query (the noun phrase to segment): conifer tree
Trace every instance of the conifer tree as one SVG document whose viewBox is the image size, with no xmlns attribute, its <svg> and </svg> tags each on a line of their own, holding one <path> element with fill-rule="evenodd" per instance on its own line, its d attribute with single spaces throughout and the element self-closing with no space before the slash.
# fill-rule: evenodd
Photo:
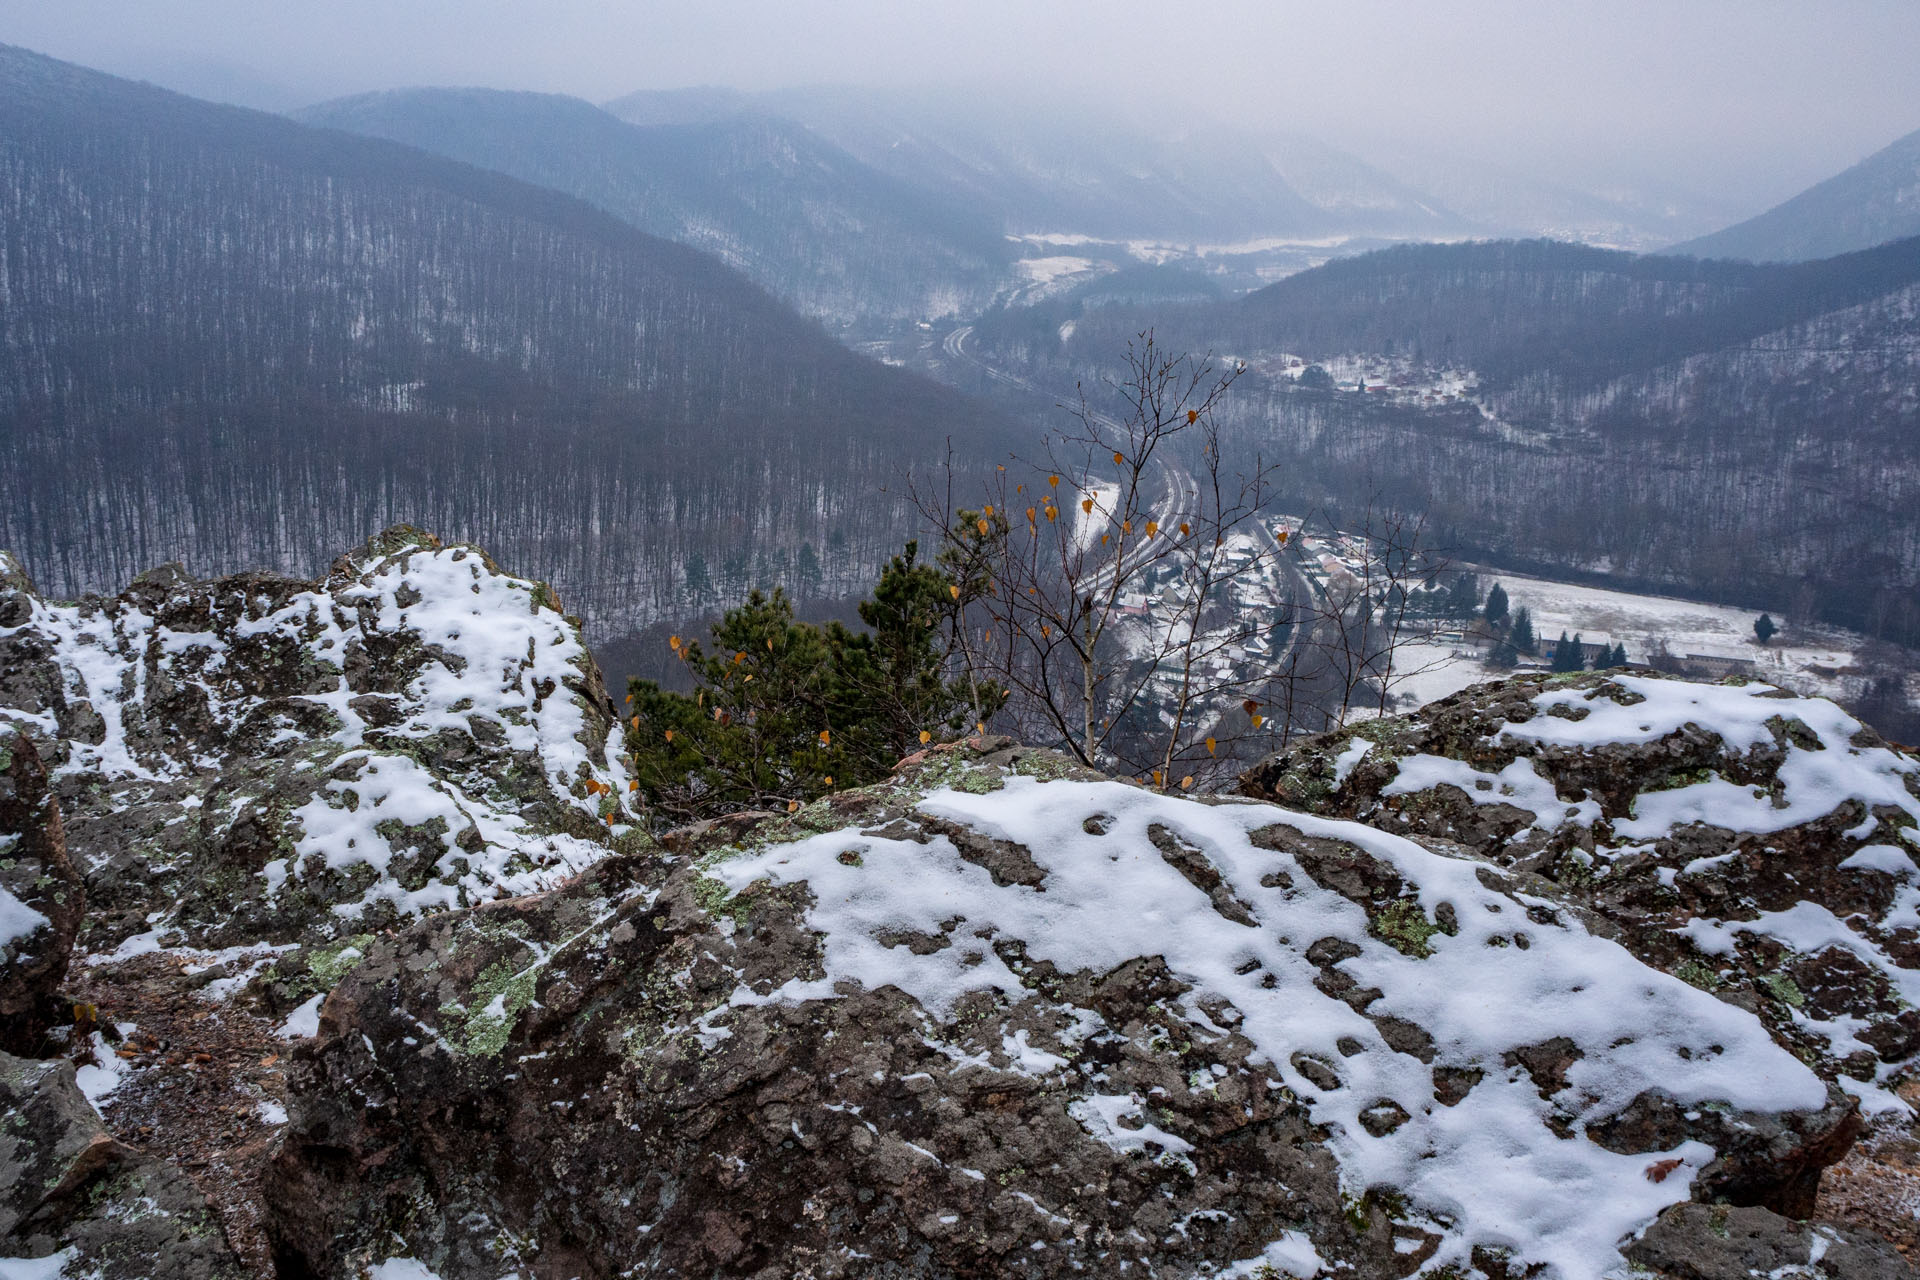
<svg viewBox="0 0 1920 1280">
<path fill-rule="evenodd" d="M 1487 595 L 1483 613 L 1485 620 L 1490 624 L 1497 625 L 1508 617 L 1509 609 L 1509 598 L 1501 585 L 1496 582 Z"/>
<path fill-rule="evenodd" d="M 1777 626 L 1768 614 L 1763 613 L 1753 624 L 1753 629 L 1759 644 L 1766 646 L 1777 632 Z"/>
<path fill-rule="evenodd" d="M 791 600 L 777 587 L 770 596 L 757 591 L 712 626 L 712 648 L 675 636 L 668 641 L 694 680 L 691 695 L 670 691 L 647 679 L 630 681 L 625 741 L 638 790 L 660 828 L 746 808 L 794 807 L 830 790 L 877 781 L 924 742 L 950 737 L 983 717 L 972 696 L 1001 697 L 995 689 L 948 680 L 947 621 L 957 601 L 949 575 L 918 560 L 916 544 L 910 542 L 883 572 L 871 598 L 859 605 L 864 634 L 833 621 L 822 627 L 794 620 Z"/>
<path fill-rule="evenodd" d="M 1578 636 L 1571 637 L 1563 630 L 1556 645 L 1550 668 L 1555 673 L 1577 672 L 1584 668 Z"/>
<path fill-rule="evenodd" d="M 1537 643 L 1530 611 L 1527 607 L 1523 606 L 1513 612 L 1510 636 L 1517 652 L 1530 655 L 1536 651 Z"/>
</svg>

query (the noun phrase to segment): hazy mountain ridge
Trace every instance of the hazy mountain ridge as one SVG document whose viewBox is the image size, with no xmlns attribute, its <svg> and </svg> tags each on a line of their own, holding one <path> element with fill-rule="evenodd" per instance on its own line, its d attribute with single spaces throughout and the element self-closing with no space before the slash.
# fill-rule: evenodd
<svg viewBox="0 0 1920 1280">
<path fill-rule="evenodd" d="M 1715 233 L 1674 245 L 1666 252 L 1767 262 L 1795 262 L 1837 255 L 1920 234 L 1920 130 L 1903 137 L 1851 167 L 1759 215 Z"/>
<path fill-rule="evenodd" d="M 947 206 L 871 168 L 797 125 L 766 115 L 725 114 L 713 119 L 645 126 L 630 125 L 577 98 L 475 89 L 420 89 L 376 93 L 323 103 L 295 114 L 305 122 L 401 142 L 577 196 L 645 230 L 713 253 L 807 313 L 834 321 L 890 321 L 978 310 L 1004 285 L 1012 252 L 990 220 Z"/>
<path fill-rule="evenodd" d="M 1104 237 L 1229 242 L 1258 237 L 1351 235 L 1442 236 L 1465 234 L 1473 225 L 1353 157 L 1310 139 L 1296 138 L 1288 145 L 1229 129 L 1142 129 L 1087 112 L 1013 102 L 961 103 L 939 94 L 914 95 L 840 86 L 746 94 L 643 91 L 606 104 L 609 112 L 633 120 L 710 119 L 730 112 L 770 114 L 793 119 L 874 167 L 954 203 L 990 211 L 1013 234 L 1069 232 Z"/>
<path fill-rule="evenodd" d="M 1407 247 L 1336 261 L 1234 302 L 1174 307 L 1036 308 L 987 316 L 973 328 L 981 354 L 1047 385 L 1096 385 L 1128 338 L 1151 325 L 1171 348 L 1225 352 L 1254 366 L 1229 405 L 1244 441 L 1282 465 L 1289 501 L 1356 515 L 1369 496 L 1432 516 L 1437 539 L 1464 553 L 1519 564 L 1591 571 L 1742 603 L 1790 601 L 1792 609 L 1893 639 L 1920 636 L 1913 591 L 1920 582 L 1920 449 L 1910 433 L 1920 381 L 1920 238 L 1828 260 L 1786 267 L 1651 257 L 1539 242 Z M 1307 390 L 1279 365 L 1281 353 L 1302 360 L 1372 361 L 1374 392 Z M 1419 391 L 1441 369 L 1472 377 L 1466 398 Z"/>
<path fill-rule="evenodd" d="M 0 222 L 7 226 L 0 340 L 0 534 L 47 589 L 63 596 L 129 576 L 136 565 L 183 558 L 201 573 L 253 566 L 307 572 L 370 529 L 409 517 L 497 545 L 557 584 L 569 607 L 606 624 L 685 608 L 689 558 L 740 564 L 725 590 L 777 579 L 802 541 L 820 549 L 836 582 L 864 582 L 904 528 L 895 500 L 877 494 L 946 437 L 1004 440 L 991 414 L 942 388 L 857 357 L 711 257 L 646 235 L 575 200 L 411 149 L 191 100 L 10 49 L 0 56 Z"/>
</svg>

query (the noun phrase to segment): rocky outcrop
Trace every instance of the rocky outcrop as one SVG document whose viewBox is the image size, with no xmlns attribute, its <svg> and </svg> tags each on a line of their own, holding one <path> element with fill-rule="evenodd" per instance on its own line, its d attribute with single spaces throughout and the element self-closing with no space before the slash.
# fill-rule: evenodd
<svg viewBox="0 0 1920 1280">
<path fill-rule="evenodd" d="M 49 792 L 47 774 L 31 739 L 0 721 L 0 1053 L 38 1054 L 49 1029 L 61 1020 L 57 991 L 66 975 L 84 911 L 84 885 L 67 854 L 60 811 Z"/>
<path fill-rule="evenodd" d="M 0 1251 L 7 1274 L 38 1277 L 97 1276 L 104 1280 L 240 1280 L 246 1273 L 224 1239 L 219 1219 L 196 1188 L 169 1165 L 113 1139 L 76 1085 L 72 1066 L 63 1061 L 31 1061 L 0 1053 Z"/>
<path fill-rule="evenodd" d="M 1088 1274 L 1403 1276 L 1418 1268 L 1585 1277 L 1623 1266 L 1620 1246 L 1669 1207 L 1695 1197 L 1789 1206 L 1850 1140 L 1854 1105 L 1773 1041 L 1754 1015 L 1634 960 L 1584 910 L 1478 860 L 1368 827 L 1250 803 L 1203 803 L 1097 779 L 1000 740 L 933 753 L 893 780 L 739 830 L 717 827 L 670 855 L 614 857 L 555 892 L 435 918 L 379 940 L 322 1006 L 318 1037 L 295 1055 L 288 1132 L 270 1182 L 271 1222 L 283 1271 L 337 1277 L 403 1255 L 447 1280 L 523 1271 L 557 1274 L 1045 1276 Z"/>
<path fill-rule="evenodd" d="M 1913 1274 L 1906 1261 L 1883 1242 L 1866 1235 L 1796 1222 L 1761 1208 L 1689 1203 L 1671 1208 L 1624 1252 L 1636 1267 L 1678 1280 L 1751 1280 L 1755 1277 L 1822 1277 L 1828 1280 L 1905 1280 Z"/>
<path fill-rule="evenodd" d="M 505 576 L 480 551 L 393 529 L 312 582 L 155 571 L 112 600 L 48 603 L 0 557 L 0 744 L 5 886 L 21 920 L 90 954 L 66 980 L 35 969 L 34 1000 L 99 1001 L 98 1029 L 54 1030 L 35 1051 L 94 1056 L 78 1093 L 68 1064 L 0 1058 L 1 1253 L 70 1275 L 225 1276 L 236 1266 L 293 1277 L 714 1276 L 1462 1276 L 1594 1279 L 1637 1265 L 1674 1277 L 1816 1274 L 1839 1280 L 1909 1274 L 1874 1239 L 1795 1223 L 1859 1129 L 1861 1107 L 1891 1117 L 1912 1061 L 1920 876 L 1906 850 L 1920 814 L 1915 764 L 1829 704 L 1767 690 L 1622 676 L 1515 681 L 1299 747 L 1248 777 L 1259 798 L 1162 796 L 995 738 L 921 752 L 890 781 L 781 814 L 734 815 L 650 844 L 629 825 L 613 708 L 577 634 L 541 586 Z M 50 853 L 61 830 L 90 914 L 57 922 L 61 876 Z M 8 1000 L 52 948 L 8 950 Z M 202 1158 L 158 1160 L 183 1141 Z"/>
<path fill-rule="evenodd" d="M 1798 697 L 1759 683 L 1700 684 L 1640 674 L 1523 677 L 1467 690 L 1416 712 L 1308 739 L 1245 775 L 1247 795 L 1404 834 L 1492 865 L 1535 891 L 1584 908 L 1642 960 L 1759 1017 L 1778 1042 L 1874 1110 L 1907 1111 L 1889 1092 L 1920 1051 L 1920 765 L 1827 700 Z"/>
<path fill-rule="evenodd" d="M 624 775 L 615 754 L 614 710 L 572 621 L 559 615 L 545 586 L 504 575 L 483 553 L 398 526 L 341 560 L 317 583 L 253 573 L 197 582 L 175 565 L 145 573 L 118 597 L 62 604 L 41 600 L 17 572 L 0 578 L 0 720 L 40 742 L 65 814 L 68 845 L 90 892 L 86 945 L 96 953 L 137 938 L 133 946 L 340 942 L 415 915 L 549 886 L 602 856 L 621 828 Z"/>
</svg>

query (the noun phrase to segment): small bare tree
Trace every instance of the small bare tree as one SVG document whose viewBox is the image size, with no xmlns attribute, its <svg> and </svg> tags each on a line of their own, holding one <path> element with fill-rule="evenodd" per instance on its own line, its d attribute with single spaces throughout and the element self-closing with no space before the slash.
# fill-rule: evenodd
<svg viewBox="0 0 1920 1280">
<path fill-rule="evenodd" d="M 944 538 L 943 566 L 956 583 L 954 624 L 966 665 L 1008 692 L 998 720 L 1026 740 L 1054 742 L 1089 766 L 1135 773 L 1163 788 L 1190 786 L 1229 767 L 1239 733 L 1265 723 L 1258 701 L 1247 696 L 1269 673 L 1250 656 L 1287 607 L 1281 535 L 1267 525 L 1272 473 L 1258 457 L 1233 467 L 1215 412 L 1240 373 L 1203 356 L 1167 353 L 1148 331 L 1129 344 L 1123 372 L 1094 399 L 1084 387 L 1072 412 L 1075 426 L 1046 443 L 1041 459 L 1000 468 L 986 502 L 959 508 L 948 486 L 940 496 L 916 487 L 915 502 Z"/>
</svg>

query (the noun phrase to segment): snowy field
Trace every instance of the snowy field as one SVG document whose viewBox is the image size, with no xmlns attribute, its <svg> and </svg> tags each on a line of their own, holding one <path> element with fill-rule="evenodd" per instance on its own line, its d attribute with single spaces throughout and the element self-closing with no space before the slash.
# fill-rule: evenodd
<svg viewBox="0 0 1920 1280">
<path fill-rule="evenodd" d="M 1864 641 L 1858 634 L 1827 627 L 1791 627 L 1775 615 L 1781 630 L 1765 649 L 1754 643 L 1755 611 L 1668 597 L 1647 595 L 1479 570 L 1483 592 L 1498 582 L 1509 595 L 1511 609 L 1531 609 L 1535 634 L 1544 646 L 1564 630 L 1589 642 L 1624 644 L 1630 661 L 1642 664 L 1661 641 L 1678 658 L 1696 655 L 1754 661 L 1754 675 L 1804 693 L 1833 697 L 1853 696 L 1857 684 L 1835 673 L 1847 670 Z M 1484 652 L 1471 643 L 1422 643 L 1404 646 L 1396 667 L 1396 690 L 1403 710 L 1441 698 L 1468 686 L 1504 674 L 1483 665 Z"/>
</svg>

